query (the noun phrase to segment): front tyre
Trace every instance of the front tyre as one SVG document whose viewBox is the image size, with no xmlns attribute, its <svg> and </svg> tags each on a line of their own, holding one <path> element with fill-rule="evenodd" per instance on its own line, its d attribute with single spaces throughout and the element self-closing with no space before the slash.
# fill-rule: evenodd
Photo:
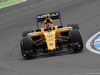
<svg viewBox="0 0 100 75">
<path fill-rule="evenodd" d="M 73 43 L 75 45 L 74 52 L 82 51 L 83 47 L 83 42 L 81 34 L 78 29 L 74 29 L 69 32 L 70 34 L 71 39 L 71 43 Z"/>
<path fill-rule="evenodd" d="M 28 58 L 30 58 L 34 56 L 35 54 L 34 49 L 33 51 L 33 46 L 31 37 L 23 37 L 20 42 L 21 52 L 23 57 Z"/>
<path fill-rule="evenodd" d="M 71 25 L 67 25 L 67 27 L 73 27 L 73 29 L 79 29 L 79 25 L 77 24 L 69 24 Z"/>
<path fill-rule="evenodd" d="M 28 33 L 35 32 L 32 30 L 28 30 L 23 32 L 22 33 L 22 37 L 26 37 Z"/>
</svg>

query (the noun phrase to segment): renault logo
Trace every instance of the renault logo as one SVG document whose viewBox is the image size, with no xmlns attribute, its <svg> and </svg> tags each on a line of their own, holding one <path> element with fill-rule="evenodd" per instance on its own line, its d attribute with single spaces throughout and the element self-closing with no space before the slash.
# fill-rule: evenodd
<svg viewBox="0 0 100 75">
<path fill-rule="evenodd" d="M 52 43 L 48 44 L 51 46 L 54 44 Z"/>
</svg>

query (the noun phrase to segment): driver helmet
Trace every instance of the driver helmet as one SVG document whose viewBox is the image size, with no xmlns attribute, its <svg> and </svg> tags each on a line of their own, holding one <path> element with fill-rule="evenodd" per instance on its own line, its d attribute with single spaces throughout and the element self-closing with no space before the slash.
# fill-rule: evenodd
<svg viewBox="0 0 100 75">
<path fill-rule="evenodd" d="M 53 24 L 49 23 L 47 25 L 46 23 L 44 29 L 46 30 L 51 29 L 49 30 L 53 30 Z"/>
</svg>

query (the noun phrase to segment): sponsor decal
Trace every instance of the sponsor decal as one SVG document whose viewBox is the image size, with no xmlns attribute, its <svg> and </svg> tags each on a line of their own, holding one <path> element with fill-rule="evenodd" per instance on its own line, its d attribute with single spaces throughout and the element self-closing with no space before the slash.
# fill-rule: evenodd
<svg viewBox="0 0 100 75">
<path fill-rule="evenodd" d="M 37 16 L 37 19 L 49 17 L 52 17 L 59 16 L 59 13 L 57 11 L 56 13 L 52 13 L 48 14 L 40 15 Z"/>
<path fill-rule="evenodd" d="M 43 17 L 46 17 L 51 15 L 49 14 L 45 14 L 47 15 L 43 15 Z"/>
<path fill-rule="evenodd" d="M 53 35 L 49 35 L 48 38 L 53 37 Z"/>
<path fill-rule="evenodd" d="M 46 41 L 54 41 L 54 39 L 49 39 Z"/>
<path fill-rule="evenodd" d="M 51 46 L 54 44 L 52 43 L 48 44 Z"/>
</svg>

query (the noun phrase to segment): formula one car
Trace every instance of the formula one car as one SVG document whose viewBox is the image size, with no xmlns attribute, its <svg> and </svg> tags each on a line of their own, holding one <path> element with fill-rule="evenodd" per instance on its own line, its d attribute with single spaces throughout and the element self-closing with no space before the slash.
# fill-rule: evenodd
<svg viewBox="0 0 100 75">
<path fill-rule="evenodd" d="M 52 12 L 54 13 L 45 14 L 37 15 L 36 19 L 37 19 L 37 25 L 38 29 L 35 31 L 31 30 L 27 31 L 25 31 L 22 33 L 22 37 L 20 41 L 21 51 L 23 57 L 28 58 L 36 56 L 43 54 L 46 54 L 59 52 L 65 50 L 73 50 L 75 52 L 82 51 L 83 47 L 83 42 L 82 37 L 80 33 L 78 24 L 73 24 L 65 26 L 67 27 L 62 26 L 62 22 L 60 17 L 60 13 L 58 12 Z M 54 24 L 53 21 L 53 20 L 57 20 L 56 19 L 60 20 L 60 24 L 59 26 Z M 45 25 L 41 28 L 39 28 L 39 24 L 38 23 L 42 23 L 40 24 Z"/>
</svg>

